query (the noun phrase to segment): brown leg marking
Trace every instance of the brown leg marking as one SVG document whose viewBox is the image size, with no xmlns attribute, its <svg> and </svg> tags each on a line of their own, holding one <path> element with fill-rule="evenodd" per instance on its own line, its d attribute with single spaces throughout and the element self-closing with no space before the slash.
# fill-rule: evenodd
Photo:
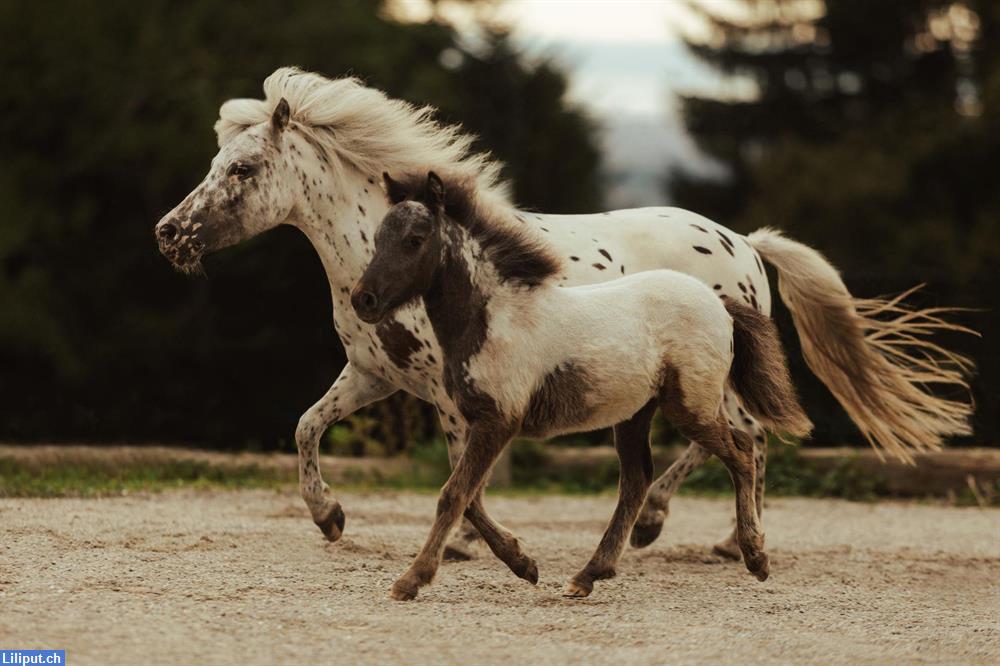
<svg viewBox="0 0 1000 666">
<path fill-rule="evenodd" d="M 758 518 L 762 523 L 762 517 L 765 482 L 767 447 L 766 433 L 761 425 L 744 412 L 736 429 L 741 431 L 752 437 L 754 441 L 754 456 L 756 468 L 755 483 L 755 504 Z M 713 552 L 717 555 L 736 561 L 740 560 L 742 556 L 738 541 L 737 530 L 735 526 L 730 535 L 724 540 L 713 547 Z"/>
<path fill-rule="evenodd" d="M 763 582 L 769 576 L 769 564 L 767 555 L 763 551 L 763 537 L 757 512 L 755 497 L 755 464 L 753 440 L 745 433 L 731 428 L 721 410 L 714 420 L 704 423 L 684 406 L 683 393 L 676 370 L 667 365 L 664 374 L 664 384 L 661 394 L 661 407 L 666 418 L 676 426 L 683 436 L 698 443 L 720 459 L 727 468 L 735 485 L 737 522 L 737 542 L 747 569 Z"/>
<path fill-rule="evenodd" d="M 442 489 L 439 497 L 435 521 L 426 542 L 406 573 L 397 580 L 390 592 L 392 598 L 398 600 L 409 600 L 415 598 L 420 588 L 431 582 L 440 564 L 446 539 L 481 488 L 494 462 L 513 434 L 513 430 L 508 426 L 495 423 L 483 423 L 470 426 L 468 442 L 461 458 Z"/>
<path fill-rule="evenodd" d="M 567 597 L 586 597 L 591 593 L 594 581 L 610 578 L 616 575 L 616 566 L 652 480 L 653 470 L 649 441 L 650 421 L 657 405 L 653 400 L 628 421 L 614 427 L 615 445 L 620 462 L 619 497 L 614 514 L 594 554 L 588 563 L 568 584 L 563 594 Z"/>
</svg>

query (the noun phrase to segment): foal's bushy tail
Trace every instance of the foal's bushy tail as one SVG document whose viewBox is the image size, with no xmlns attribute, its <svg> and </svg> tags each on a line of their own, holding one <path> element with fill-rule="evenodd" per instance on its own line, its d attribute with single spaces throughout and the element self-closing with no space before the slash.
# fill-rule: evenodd
<svg viewBox="0 0 1000 666">
<path fill-rule="evenodd" d="M 779 294 L 792 315 L 807 364 L 833 394 L 871 444 L 905 461 L 912 461 L 912 453 L 939 449 L 944 435 L 970 435 L 969 419 L 973 410 L 971 400 L 938 395 L 938 388 L 960 393 L 968 391 L 967 375 L 973 368 L 972 361 L 927 339 L 930 335 L 944 331 L 976 332 L 943 318 L 955 308 L 910 309 L 903 301 L 914 289 L 890 299 L 856 299 L 848 291 L 836 269 L 816 250 L 785 237 L 775 229 L 764 228 L 750 234 L 746 239 L 778 272 Z"/>
<path fill-rule="evenodd" d="M 729 298 L 724 298 L 725 306 L 733 320 L 734 357 L 729 378 L 731 386 L 740 397 L 743 407 L 766 426 L 774 430 L 797 436 L 806 436 L 812 429 L 812 424 L 802 409 L 792 383 L 777 329 L 772 320 L 758 311 Z"/>
</svg>

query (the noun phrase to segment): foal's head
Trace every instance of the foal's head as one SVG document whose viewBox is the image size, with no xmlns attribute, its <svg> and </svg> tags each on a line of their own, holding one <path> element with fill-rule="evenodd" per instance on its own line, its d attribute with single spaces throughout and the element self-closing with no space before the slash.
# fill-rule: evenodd
<svg viewBox="0 0 1000 666">
<path fill-rule="evenodd" d="M 283 97 L 276 105 L 269 119 L 248 127 L 224 144 L 212 162 L 209 172 L 199 186 L 176 207 L 164 216 L 154 228 L 161 253 L 179 269 L 190 270 L 195 269 L 204 254 L 229 246 L 283 223 L 296 205 L 290 162 L 282 156 L 287 143 L 286 131 L 289 124 L 290 110 L 287 102 Z"/>
<path fill-rule="evenodd" d="M 430 287 L 442 260 L 442 219 L 444 215 L 445 190 L 442 181 L 434 172 L 430 172 L 423 186 L 412 192 L 404 185 L 393 180 L 387 173 L 383 175 L 390 201 L 393 205 L 384 218 L 375 236 L 372 260 L 352 292 L 351 302 L 359 317 L 367 323 L 377 323 L 397 308 L 423 295 Z"/>
</svg>

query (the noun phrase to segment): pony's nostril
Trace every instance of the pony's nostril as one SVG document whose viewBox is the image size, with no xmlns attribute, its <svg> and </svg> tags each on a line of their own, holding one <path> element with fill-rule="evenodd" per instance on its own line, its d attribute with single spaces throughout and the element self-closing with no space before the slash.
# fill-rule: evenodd
<svg viewBox="0 0 1000 666">
<path fill-rule="evenodd" d="M 351 302 L 355 309 L 360 314 L 369 314 L 374 312 L 378 305 L 378 300 L 373 292 L 366 290 L 356 290 L 351 297 Z"/>
<path fill-rule="evenodd" d="M 172 241 L 176 239 L 179 234 L 179 230 L 176 224 L 171 221 L 167 221 L 160 224 L 157 229 L 157 234 L 160 239 L 164 241 Z"/>
</svg>

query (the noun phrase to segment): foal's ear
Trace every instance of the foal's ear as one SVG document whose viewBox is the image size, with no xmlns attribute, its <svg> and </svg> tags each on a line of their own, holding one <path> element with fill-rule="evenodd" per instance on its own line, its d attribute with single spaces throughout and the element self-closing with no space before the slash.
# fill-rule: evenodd
<svg viewBox="0 0 1000 666">
<path fill-rule="evenodd" d="M 274 109 L 271 119 L 272 128 L 277 132 L 281 132 L 288 124 L 290 116 L 290 108 L 286 99 L 282 97 Z"/>
<path fill-rule="evenodd" d="M 388 197 L 391 204 L 395 205 L 406 199 L 409 193 L 406 185 L 391 178 L 388 172 L 383 172 L 383 179 Z"/>
<path fill-rule="evenodd" d="M 428 174 L 426 187 L 427 199 L 427 203 L 437 207 L 443 207 L 445 199 L 445 191 L 443 182 L 435 172 L 431 171 Z"/>
</svg>

